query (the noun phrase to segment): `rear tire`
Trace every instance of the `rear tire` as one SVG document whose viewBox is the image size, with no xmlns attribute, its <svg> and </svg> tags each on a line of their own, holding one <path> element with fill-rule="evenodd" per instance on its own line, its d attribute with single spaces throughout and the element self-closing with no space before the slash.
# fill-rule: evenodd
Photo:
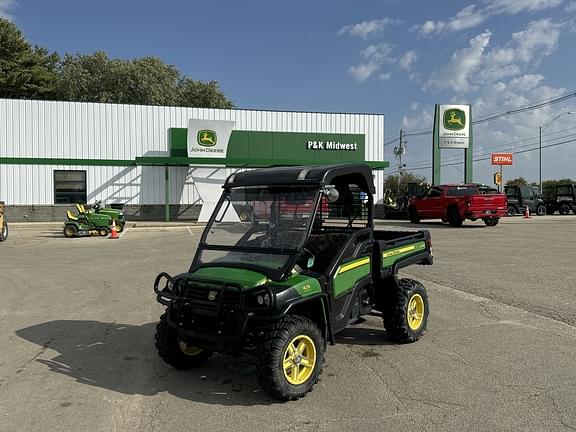
<svg viewBox="0 0 576 432">
<path fill-rule="evenodd" d="M 560 207 L 559 211 L 561 215 L 566 215 L 570 214 L 571 208 L 568 204 L 562 204 Z"/>
<path fill-rule="evenodd" d="M 542 216 L 546 214 L 547 213 L 546 208 L 544 205 L 539 205 L 538 207 L 537 205 L 536 213 L 538 216 Z"/>
<path fill-rule="evenodd" d="M 66 224 L 63 231 L 64 236 L 69 238 L 74 237 L 76 236 L 78 232 L 78 228 L 74 225 L 70 224 Z"/>
<path fill-rule="evenodd" d="M 382 308 L 382 312 L 385 328 L 389 337 L 393 340 L 400 343 L 409 343 L 417 341 L 426 330 L 429 313 L 429 300 L 425 289 L 423 285 L 417 281 L 411 279 L 403 278 L 398 281 L 398 289 L 389 293 Z"/>
<path fill-rule="evenodd" d="M 448 209 L 448 221 L 451 227 L 459 227 L 462 225 L 463 221 L 460 217 L 458 210 L 456 207 L 452 207 Z"/>
<path fill-rule="evenodd" d="M 7 240 L 8 236 L 8 225 L 6 221 L 3 221 L 0 234 L 0 242 Z"/>
<path fill-rule="evenodd" d="M 501 218 L 495 217 L 487 217 L 483 219 L 483 220 L 486 226 L 490 226 L 491 227 L 495 226 L 499 223 L 499 219 Z"/>
<path fill-rule="evenodd" d="M 513 216 L 517 214 L 518 212 L 517 208 L 514 206 L 509 206 L 507 209 L 507 215 L 509 216 Z"/>
<path fill-rule="evenodd" d="M 263 389 L 268 393 L 281 400 L 296 400 L 306 395 L 316 383 L 322 371 L 324 361 L 325 341 L 320 330 L 316 324 L 307 318 L 294 315 L 285 317 L 265 329 L 262 341 L 258 347 L 257 352 L 258 366 L 256 370 L 257 379 Z"/>
<path fill-rule="evenodd" d="M 199 367 L 205 364 L 208 359 L 212 354 L 212 352 L 191 345 L 179 338 L 178 333 L 174 328 L 168 325 L 167 321 L 166 312 L 161 316 L 156 328 L 155 341 L 155 346 L 160 357 L 167 363 L 177 369 L 185 370 Z"/>
<path fill-rule="evenodd" d="M 420 223 L 420 218 L 417 211 L 416 207 L 412 206 L 411 205 L 408 209 L 408 214 L 410 222 L 416 224 Z"/>
</svg>

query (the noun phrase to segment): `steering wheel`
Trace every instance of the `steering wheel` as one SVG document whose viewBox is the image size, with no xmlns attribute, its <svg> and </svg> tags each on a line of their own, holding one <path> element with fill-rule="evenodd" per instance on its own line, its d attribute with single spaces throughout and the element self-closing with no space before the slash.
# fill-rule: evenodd
<svg viewBox="0 0 576 432">
<path fill-rule="evenodd" d="M 305 270 L 309 270 L 314 264 L 315 258 L 315 254 L 308 249 L 304 247 L 298 260 L 295 265 L 295 270 L 299 273 Z"/>
</svg>

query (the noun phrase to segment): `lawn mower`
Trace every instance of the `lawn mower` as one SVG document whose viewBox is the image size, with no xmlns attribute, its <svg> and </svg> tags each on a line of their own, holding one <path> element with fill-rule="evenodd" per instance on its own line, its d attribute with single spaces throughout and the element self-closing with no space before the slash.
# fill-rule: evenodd
<svg viewBox="0 0 576 432">
<path fill-rule="evenodd" d="M 65 221 L 63 233 L 65 237 L 76 237 L 96 235 L 102 236 L 106 236 L 110 233 L 111 227 L 111 220 L 108 215 L 90 214 L 82 214 L 74 215 L 71 211 L 67 210 L 67 221 Z"/>
</svg>

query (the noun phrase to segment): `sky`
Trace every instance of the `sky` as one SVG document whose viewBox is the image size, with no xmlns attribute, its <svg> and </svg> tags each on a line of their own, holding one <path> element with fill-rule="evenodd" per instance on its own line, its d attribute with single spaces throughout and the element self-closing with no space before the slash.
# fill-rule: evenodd
<svg viewBox="0 0 576 432">
<path fill-rule="evenodd" d="M 500 168 L 490 165 L 490 152 L 514 152 L 514 165 L 503 169 L 505 180 L 521 176 L 531 182 L 538 182 L 540 165 L 543 179 L 576 178 L 576 87 L 574 78 L 576 67 L 576 0 L 479 0 L 474 2 L 427 0 L 363 0 L 219 1 L 83 0 L 0 0 L 0 16 L 10 18 L 22 31 L 29 42 L 56 52 L 89 54 L 101 49 L 112 58 L 159 57 L 194 79 L 219 82 L 222 90 L 239 108 L 328 112 L 353 112 L 385 114 L 385 157 L 392 165 L 385 173 L 396 175 L 399 162 L 393 154 L 401 129 L 408 135 L 403 160 L 408 171 L 431 179 L 432 135 L 434 104 L 471 104 L 473 122 L 496 116 L 498 118 L 473 125 L 474 181 L 493 184 L 493 174 Z M 442 153 L 442 182 L 463 182 L 463 150 L 445 149 Z M 539 155 L 539 129 L 542 133 L 541 166 Z M 520 109 L 520 114 L 496 115 Z"/>
</svg>

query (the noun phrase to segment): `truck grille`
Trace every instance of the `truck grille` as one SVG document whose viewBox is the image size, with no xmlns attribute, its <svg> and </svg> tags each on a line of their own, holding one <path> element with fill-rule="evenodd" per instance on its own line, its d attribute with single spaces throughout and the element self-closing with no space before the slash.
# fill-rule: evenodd
<svg viewBox="0 0 576 432">
<path fill-rule="evenodd" d="M 187 281 L 182 291 L 182 300 L 193 310 L 215 313 L 219 312 L 218 311 L 221 304 L 224 309 L 240 308 L 242 298 L 240 289 L 236 287 L 217 284 L 202 283 L 194 281 Z"/>
</svg>

